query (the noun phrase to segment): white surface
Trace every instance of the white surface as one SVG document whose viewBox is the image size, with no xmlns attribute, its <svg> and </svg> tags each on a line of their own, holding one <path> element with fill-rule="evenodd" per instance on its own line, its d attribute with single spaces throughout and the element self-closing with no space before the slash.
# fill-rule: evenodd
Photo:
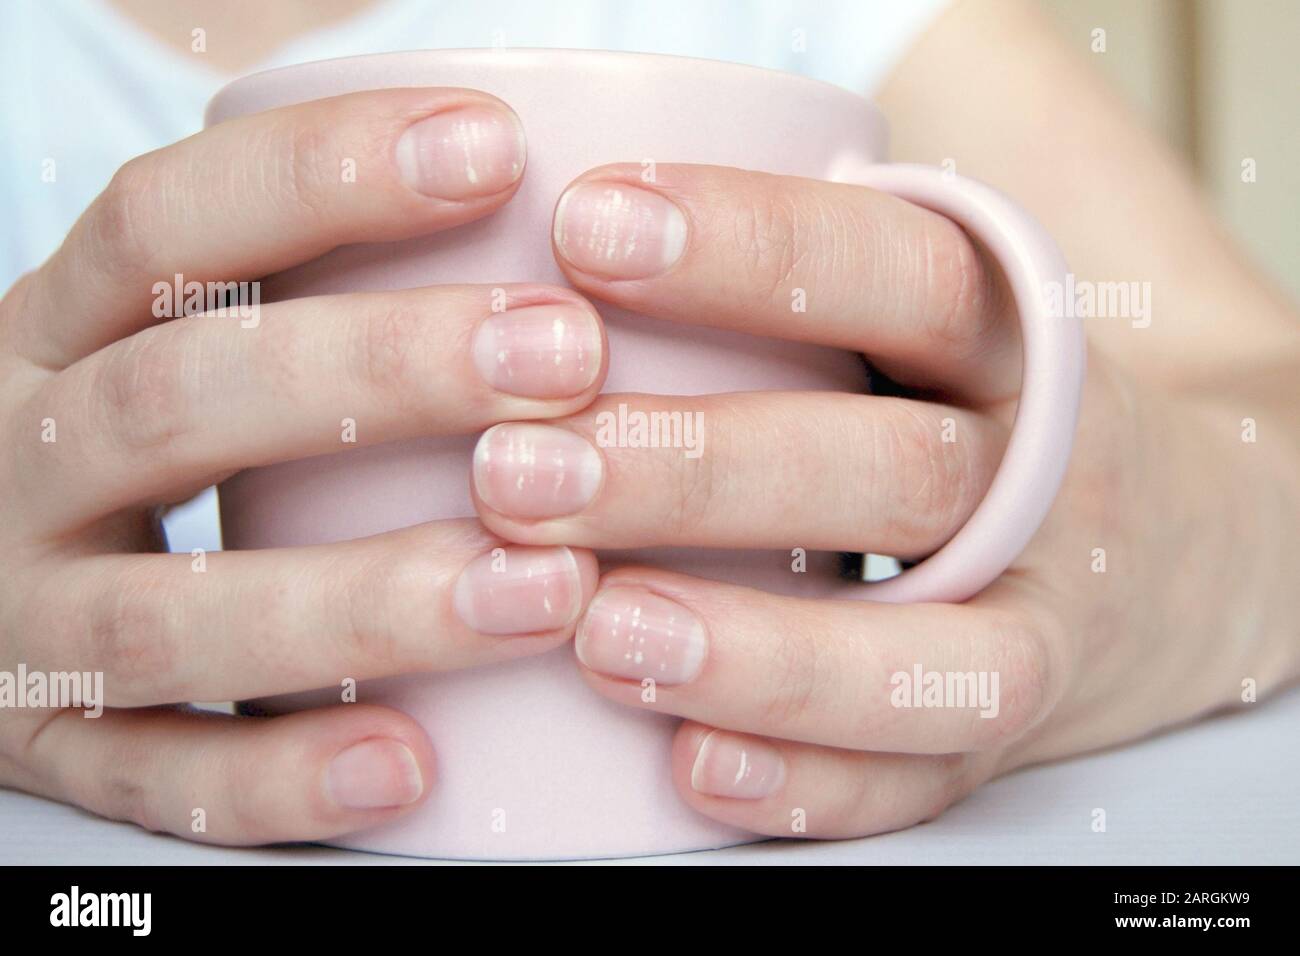
<svg viewBox="0 0 1300 956">
<path fill-rule="evenodd" d="M 644 862 L 659 864 L 775 863 L 956 864 L 1300 864 L 1300 748 L 1296 745 L 1300 716 L 1300 687 L 1272 700 L 1125 748 L 1024 771 L 991 783 L 929 825 L 863 840 L 828 843 L 777 841 L 723 850 L 652 858 Z M 403 864 L 440 863 L 309 846 L 262 849 L 230 849 L 198 845 L 95 818 L 76 809 L 0 790 L 0 864 Z M 1091 828 L 1093 808 L 1106 810 L 1107 832 L 1095 834 Z"/>
</svg>

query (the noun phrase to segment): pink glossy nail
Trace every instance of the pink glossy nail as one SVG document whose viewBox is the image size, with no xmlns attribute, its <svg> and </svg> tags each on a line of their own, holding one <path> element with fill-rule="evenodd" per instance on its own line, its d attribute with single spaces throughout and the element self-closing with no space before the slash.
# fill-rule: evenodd
<svg viewBox="0 0 1300 956">
<path fill-rule="evenodd" d="M 685 217 L 676 204 L 657 193 L 621 184 L 584 183 L 573 186 L 562 195 L 556 210 L 553 229 L 554 244 L 561 255 L 576 268 L 594 275 L 614 279 L 633 279 L 653 276 L 672 266 L 680 257 L 685 247 L 688 231 Z"/>
<path fill-rule="evenodd" d="M 459 200 L 492 195 L 508 187 L 520 177 L 525 163 L 526 147 L 523 129 L 516 116 L 509 110 L 476 105 L 436 114 L 415 122 L 401 135 L 396 148 L 396 159 L 403 181 L 414 190 L 428 196 L 449 200 Z"/>
<path fill-rule="evenodd" d="M 583 438 L 562 428 L 533 424 L 508 423 L 494 426 L 480 438 L 474 453 L 473 478 L 476 493 L 490 508 L 507 515 L 524 518 L 545 518 L 570 514 L 581 510 L 592 500 L 602 481 L 603 461 L 599 452 Z"/>
<path fill-rule="evenodd" d="M 601 333 L 594 314 L 575 305 L 548 304 L 520 308 L 492 314 L 481 323 L 475 335 L 472 350 L 474 362 L 483 378 L 494 388 L 514 395 L 545 399 L 567 398 L 578 395 L 594 383 L 601 368 Z"/>
<path fill-rule="evenodd" d="M 697 617 L 680 604 L 639 588 L 611 587 L 597 593 L 580 624 L 575 644 L 576 653 L 585 666 L 602 674 L 641 681 L 649 678 L 667 685 L 685 684 L 698 676 L 707 654 L 707 641 L 703 625 Z"/>
<path fill-rule="evenodd" d="M 706 737 L 697 754 L 691 776 L 691 786 L 697 792 L 708 795 L 748 800 L 761 799 L 775 792 L 783 785 L 785 778 L 785 761 L 777 749 L 757 738 L 715 730 Z"/>
<path fill-rule="evenodd" d="M 352 745 L 335 756 L 327 769 L 326 783 L 329 794 L 337 805 L 350 809 L 369 809 L 407 805 L 417 801 L 425 789 L 418 761 L 409 748 L 398 740 L 375 738 Z"/>
<path fill-rule="evenodd" d="M 456 613 L 467 626 L 483 635 L 520 635 L 555 630 L 573 624 L 582 606 L 582 583 L 578 563 L 568 547 L 549 548 L 521 546 L 495 550 L 475 558 L 462 572 L 454 588 L 453 603 Z"/>
</svg>

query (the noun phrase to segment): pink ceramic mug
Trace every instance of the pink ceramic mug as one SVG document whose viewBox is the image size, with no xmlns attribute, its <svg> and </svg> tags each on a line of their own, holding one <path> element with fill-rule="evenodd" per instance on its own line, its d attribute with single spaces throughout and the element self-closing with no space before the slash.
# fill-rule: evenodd
<svg viewBox="0 0 1300 956">
<path fill-rule="evenodd" d="M 1006 455 L 984 502 L 960 532 L 938 553 L 889 581 L 860 585 L 837 577 L 838 555 L 811 556 L 806 574 L 791 574 L 790 552 L 659 551 L 636 553 L 634 560 L 775 591 L 890 601 L 963 601 L 994 579 L 1023 548 L 1047 512 L 1065 470 L 1077 414 L 1083 369 L 1082 333 L 1077 321 L 1049 315 L 1043 291 L 1066 277 L 1064 260 L 1039 225 L 990 188 L 926 167 L 885 165 L 887 124 L 869 102 L 844 90 L 794 75 L 710 61 L 619 53 L 537 50 L 466 50 L 385 54 L 314 63 L 250 76 L 225 87 L 209 105 L 208 122 L 316 98 L 384 87 L 469 87 L 496 95 L 516 110 L 526 129 L 530 155 L 523 184 L 509 204 L 487 219 L 439 235 L 387 245 L 346 247 L 263 282 L 263 299 L 453 283 L 564 282 L 550 250 L 553 205 L 569 182 L 591 167 L 613 162 L 707 163 L 860 184 L 887 191 L 950 216 L 979 238 L 1005 271 L 1021 314 L 1024 355 L 1021 401 Z M 696 814 L 677 797 L 669 777 L 669 749 L 675 718 L 613 705 L 584 686 L 567 647 L 537 658 L 445 675 L 421 675 L 364 683 L 357 697 L 404 710 L 424 725 L 439 757 L 439 776 L 425 804 L 395 823 L 337 841 L 344 846 L 425 856 L 510 859 L 630 855 L 700 849 L 755 839 Z M 467 479 L 475 436 L 403 442 L 246 471 L 225 482 L 220 491 L 225 547 L 235 549 L 311 544 L 354 538 L 432 520 L 473 515 Z M 606 391 L 694 394 L 763 389 L 863 390 L 866 383 L 859 355 L 668 323 L 603 308 L 611 353 Z M 258 703 L 272 713 L 339 701 L 338 687 Z"/>
</svg>

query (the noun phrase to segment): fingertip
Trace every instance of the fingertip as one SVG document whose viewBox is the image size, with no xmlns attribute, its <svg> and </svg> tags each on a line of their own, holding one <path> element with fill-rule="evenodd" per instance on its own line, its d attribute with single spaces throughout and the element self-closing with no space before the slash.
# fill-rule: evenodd
<svg viewBox="0 0 1300 956">
<path fill-rule="evenodd" d="M 422 726 L 408 715 L 388 707 L 355 703 L 291 714 L 271 720 L 267 726 L 275 732 L 294 735 L 303 733 L 315 739 L 307 744 L 309 762 L 316 764 L 320 813 L 324 826 L 341 833 L 368 826 L 412 809 L 427 798 L 437 780 L 437 765 L 433 746 Z"/>
<path fill-rule="evenodd" d="M 524 173 L 527 151 L 526 137 L 522 122 L 513 109 L 499 101 L 473 99 L 453 104 L 418 117 L 399 134 L 392 154 L 402 182 L 416 193 L 436 200 L 458 202 L 504 196 L 516 190 Z"/>
<path fill-rule="evenodd" d="M 600 573 L 598 561 L 594 552 L 584 548 L 569 548 L 577 567 L 581 589 L 581 601 L 579 609 L 573 623 L 575 627 L 581 619 L 600 585 Z"/>
<path fill-rule="evenodd" d="M 332 757 L 326 769 L 326 789 L 331 799 L 343 809 L 385 809 L 406 806 L 417 802 L 427 791 L 421 768 L 412 750 L 405 743 L 389 738 L 369 738 L 352 744 Z"/>
<path fill-rule="evenodd" d="M 700 796 L 692 784 L 696 762 L 701 749 L 709 736 L 714 732 L 714 728 L 686 719 L 678 729 L 672 743 L 671 752 L 671 764 L 673 780 L 679 792 L 691 803 L 696 804 Z"/>
<path fill-rule="evenodd" d="M 714 727 L 687 720 L 679 728 L 673 740 L 670 759 L 673 784 L 682 800 L 696 811 L 721 822 L 757 832 L 767 832 L 760 821 L 762 814 L 755 814 L 757 801 L 731 798 L 707 792 L 703 787 L 703 774 L 702 761 L 711 739 L 723 732 Z"/>
<path fill-rule="evenodd" d="M 594 558 L 588 553 L 583 557 L 566 547 L 539 547 L 510 545 L 479 554 L 462 569 L 452 589 L 451 606 L 460 625 L 477 635 L 505 638 L 547 638 L 554 635 L 569 637 L 595 586 Z"/>
</svg>

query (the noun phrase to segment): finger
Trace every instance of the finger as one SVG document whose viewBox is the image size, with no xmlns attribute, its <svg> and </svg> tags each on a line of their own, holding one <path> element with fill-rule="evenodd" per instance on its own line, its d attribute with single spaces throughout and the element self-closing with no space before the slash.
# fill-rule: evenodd
<svg viewBox="0 0 1300 956">
<path fill-rule="evenodd" d="M 72 229 L 59 251 L 23 284 L 19 351 L 41 365 L 59 368 L 151 323 L 157 283 L 222 282 L 256 279 L 349 243 L 397 240 L 452 227 L 486 215 L 508 200 L 522 175 L 525 149 L 522 127 L 509 107 L 489 95 L 468 90 L 406 88 L 362 92 L 290 106 L 233 119 L 125 164 Z"/>
<path fill-rule="evenodd" d="M 972 605 L 894 605 L 786 597 L 650 569 L 626 568 L 606 575 L 579 624 L 575 648 L 590 686 L 616 702 L 678 715 L 725 729 L 850 749 L 914 753 L 946 753 L 995 749 L 1023 736 L 1047 711 L 1058 691 L 1060 667 L 1053 667 L 1053 644 L 1044 629 L 1011 611 Z"/>
<path fill-rule="evenodd" d="M 26 402 L 23 414 L 32 422 L 54 421 L 57 440 L 49 443 L 39 427 L 22 430 L 26 438 L 14 446 L 14 480 L 43 530 L 62 530 L 134 503 L 162 501 L 179 488 L 201 487 L 215 476 L 252 466 L 345 450 L 344 440 L 372 444 L 419 436 L 475 432 L 501 419 L 550 417 L 574 411 L 590 401 L 603 383 L 605 350 L 599 314 L 575 293 L 547 286 L 486 287 L 448 286 L 391 292 L 294 299 L 264 307 L 256 328 L 228 319 L 197 317 L 176 320 L 107 347 L 47 380 Z"/>
<path fill-rule="evenodd" d="M 673 744 L 672 767 L 674 783 L 688 804 L 708 817 L 757 833 L 774 836 L 820 838 L 850 838 L 891 831 L 929 820 L 970 792 L 983 779 L 986 760 L 967 754 L 922 756 L 882 753 L 862 753 L 732 733 L 688 722 L 679 729 Z"/>
<path fill-rule="evenodd" d="M 434 756 L 426 734 L 415 721 L 397 711 L 361 703 L 267 719 L 244 718 L 174 709 L 108 710 L 96 719 L 85 719 L 80 710 L 58 710 L 38 728 L 25 748 L 25 768 L 13 783 L 24 789 L 85 808 L 100 815 L 201 842 L 234 845 L 321 840 L 391 821 L 414 807 L 429 794 L 434 782 Z"/>
<path fill-rule="evenodd" d="M 829 393 L 752 392 L 698 397 L 607 395 L 568 420 L 544 424 L 503 423 L 484 433 L 476 447 L 473 473 L 476 502 L 483 521 L 499 535 L 528 544 L 565 543 L 604 548 L 686 546 L 873 551 L 912 559 L 934 552 L 964 524 L 992 482 L 1006 438 L 1003 426 L 981 413 L 904 399 Z"/>
<path fill-rule="evenodd" d="M 475 520 L 431 523 L 368 538 L 320 546 L 190 555 L 104 555 L 64 561 L 57 570 L 37 573 L 17 614 L 18 659 L 43 672 L 102 672 L 109 707 L 239 699 L 341 685 L 345 682 L 418 671 L 442 671 L 541 653 L 569 640 L 578 616 L 596 587 L 595 557 L 579 549 L 510 547 L 484 533 Z"/>
<path fill-rule="evenodd" d="M 933 212 L 868 188 L 710 166 L 658 165 L 654 182 L 645 183 L 640 165 L 612 165 L 589 171 L 565 192 L 557 204 L 553 234 L 556 259 L 568 278 L 582 291 L 624 308 L 662 318 L 866 352 L 875 365 L 902 383 L 984 401 L 1012 396 L 1019 378 L 1019 337 L 1007 293 L 998 275 L 960 226 Z"/>
</svg>

